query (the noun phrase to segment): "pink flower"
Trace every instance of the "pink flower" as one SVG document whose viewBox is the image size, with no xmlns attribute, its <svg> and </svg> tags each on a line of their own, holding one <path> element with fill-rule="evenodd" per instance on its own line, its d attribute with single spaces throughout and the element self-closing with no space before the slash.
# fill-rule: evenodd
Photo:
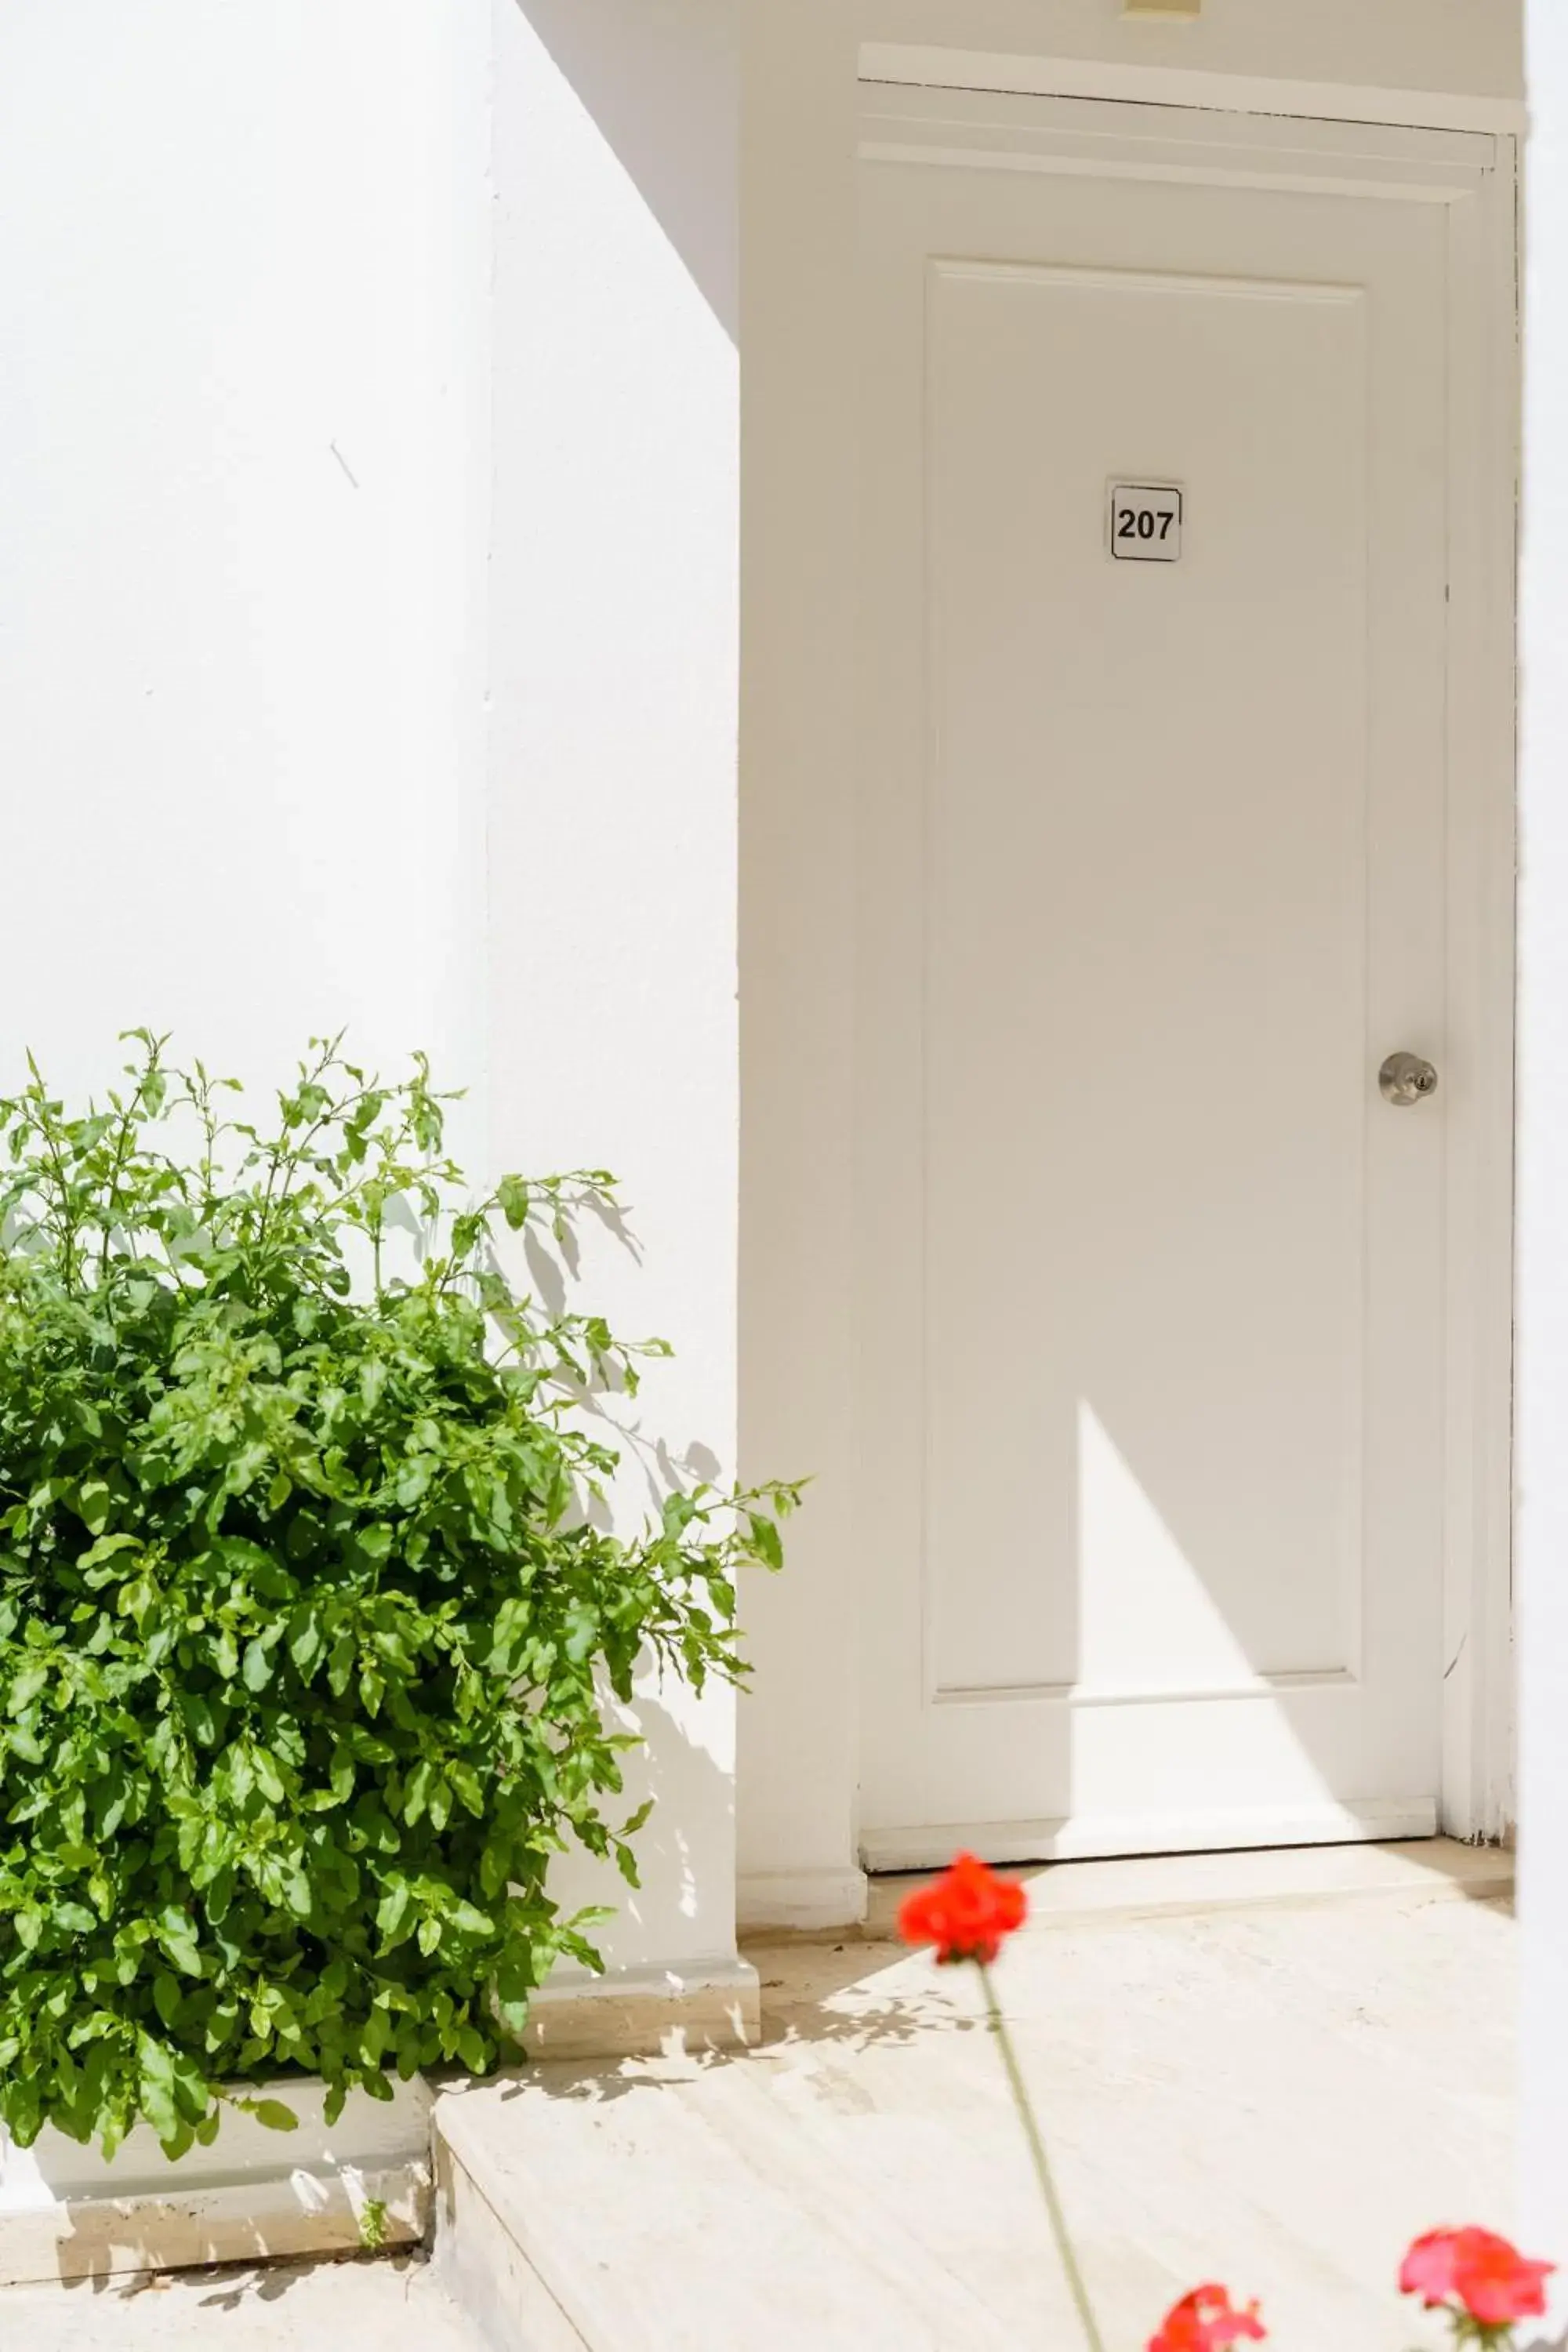
<svg viewBox="0 0 1568 2352">
<path fill-rule="evenodd" d="M 1431 2231 L 1416 2241 L 1407 2252 L 1399 2275 L 1401 2292 L 1421 2296 L 1427 2309 L 1451 2305 L 1485 2327 L 1506 2326 L 1520 2319 L 1542 2315 L 1546 2308 L 1544 2283 L 1556 2265 L 1523 2257 L 1506 2239 L 1477 2227 Z"/>
<path fill-rule="evenodd" d="M 1242 2309 L 1235 2306 L 1226 2287 L 1212 2284 L 1199 2286 L 1172 2308 L 1160 2332 L 1151 2340 L 1147 2352 L 1223 2352 L 1241 2339 L 1263 2341 L 1267 2333 L 1259 2319 L 1256 2301 Z"/>
</svg>

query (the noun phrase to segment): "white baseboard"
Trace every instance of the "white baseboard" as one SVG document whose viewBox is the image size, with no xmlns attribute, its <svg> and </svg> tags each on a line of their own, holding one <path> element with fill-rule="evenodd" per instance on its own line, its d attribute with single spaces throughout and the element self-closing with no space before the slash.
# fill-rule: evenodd
<svg viewBox="0 0 1568 2352">
<path fill-rule="evenodd" d="M 1394 1842 L 1432 1838 L 1438 1832 L 1435 1799 L 1383 1801 L 1249 1811 L 1226 1810 L 1181 1816 L 1152 1814 L 1021 1822 L 970 1822 L 923 1827 L 892 1826 L 863 1832 L 863 1859 L 873 1873 L 941 1869 L 960 1851 L 972 1851 L 993 1864 L 1027 1864 L 1321 1844 Z"/>
<path fill-rule="evenodd" d="M 753 2045 L 760 2032 L 760 1988 L 756 1969 L 742 1959 L 722 1958 L 662 1969 L 613 1969 L 601 1976 L 558 1970 L 532 1998 L 525 2045 L 535 2059 L 582 2061 L 668 2054 L 673 2050 L 731 2049 Z"/>
<path fill-rule="evenodd" d="M 737 1916 L 743 1932 L 770 1928 L 805 1933 L 860 1925 L 867 1916 L 868 1886 L 866 1873 L 859 1868 L 813 1871 L 743 1874 L 737 1883 Z"/>
</svg>

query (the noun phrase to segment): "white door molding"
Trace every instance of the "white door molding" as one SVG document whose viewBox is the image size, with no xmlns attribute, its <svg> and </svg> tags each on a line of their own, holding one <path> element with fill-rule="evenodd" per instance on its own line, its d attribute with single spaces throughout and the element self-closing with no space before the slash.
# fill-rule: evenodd
<svg viewBox="0 0 1568 2352">
<path fill-rule="evenodd" d="M 1265 118 L 1248 112 L 1210 113 L 1075 97 L 1036 97 L 985 89 L 875 86 L 862 91 L 859 152 L 865 162 L 910 161 L 961 168 L 1024 171 L 1387 197 L 1390 201 L 1464 204 L 1477 200 L 1500 174 L 1511 182 L 1511 143 L 1488 132 L 1426 131 L 1399 125 Z"/>
<path fill-rule="evenodd" d="M 1286 79 L 1116 61 L 1002 53 L 917 44 L 869 42 L 860 47 L 860 72 L 864 82 L 1126 101 L 1179 109 L 1521 136 L 1527 125 L 1524 101 L 1482 95 Z"/>
<path fill-rule="evenodd" d="M 1513 1825 L 1515 1717 L 1512 1632 L 1515 1136 L 1518 520 L 1521 467 L 1518 141 L 1499 138 L 1494 166 L 1449 215 L 1451 516 L 1449 590 L 1448 1033 L 1452 1071 L 1447 1212 L 1447 1462 L 1443 1826 L 1456 1837 L 1498 1838 Z"/>
</svg>

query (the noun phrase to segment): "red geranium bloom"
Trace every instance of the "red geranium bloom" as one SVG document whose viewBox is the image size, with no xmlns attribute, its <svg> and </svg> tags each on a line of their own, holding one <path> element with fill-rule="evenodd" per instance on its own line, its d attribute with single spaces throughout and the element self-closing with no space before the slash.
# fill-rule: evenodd
<svg viewBox="0 0 1568 2352">
<path fill-rule="evenodd" d="M 1243 2339 L 1262 2341 L 1267 2333 L 1259 2319 L 1256 2301 L 1240 2310 L 1233 2305 L 1228 2291 L 1219 2284 L 1205 2284 L 1194 2290 L 1171 2309 L 1160 2332 L 1151 2340 L 1147 2352 L 1226 2352 L 1226 2348 Z"/>
<path fill-rule="evenodd" d="M 1005 1938 L 1023 1925 L 1027 1901 L 1022 1885 L 1000 1878 L 974 1856 L 963 1853 L 941 1877 L 909 1896 L 900 1907 L 898 1925 L 903 1939 L 912 1944 L 935 1946 L 938 1961 L 944 1964 L 972 1959 L 986 1966 L 995 1960 Z"/>
<path fill-rule="evenodd" d="M 1399 2274 L 1401 2292 L 1420 2295 L 1428 2309 L 1453 2302 L 1482 2326 L 1503 2326 L 1523 2318 L 1542 2315 L 1546 2307 L 1544 2282 L 1557 2266 L 1521 2256 L 1509 2241 L 1478 2227 L 1431 2231 L 1415 2242 L 1406 2254 Z"/>
</svg>

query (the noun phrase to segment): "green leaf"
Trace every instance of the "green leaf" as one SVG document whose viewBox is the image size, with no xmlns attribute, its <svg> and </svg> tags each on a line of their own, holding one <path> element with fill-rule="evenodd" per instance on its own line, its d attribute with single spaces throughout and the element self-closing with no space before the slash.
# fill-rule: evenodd
<svg viewBox="0 0 1568 2352">
<path fill-rule="evenodd" d="M 242 1678 L 247 1689 L 254 1693 L 259 1693 L 272 1678 L 273 1667 L 269 1646 L 263 1639 L 256 1638 L 247 1643 L 243 1655 Z"/>
<path fill-rule="evenodd" d="M 203 1746 L 214 1745 L 217 1738 L 217 1716 L 210 1697 L 205 1692 L 184 1691 L 180 1695 L 180 1704 L 186 1726 L 193 1738 Z"/>
<path fill-rule="evenodd" d="M 18 1713 L 27 1707 L 33 1700 L 46 1689 L 50 1679 L 50 1665 L 47 1661 L 37 1660 L 26 1666 L 16 1676 L 10 1688 L 9 1702 L 12 1710 Z"/>
<path fill-rule="evenodd" d="M 279 2132 L 291 2132 L 299 2128 L 300 2119 L 296 2112 L 279 2100 L 273 2098 L 244 2099 L 237 2103 L 256 2120 L 268 2129 Z"/>
<path fill-rule="evenodd" d="M 306 1681 L 324 1654 L 325 1643 L 318 1612 L 313 1608 L 304 1607 L 295 1612 L 289 1622 L 288 1645 L 290 1658 Z"/>
<path fill-rule="evenodd" d="M 400 1938 L 400 1934 L 412 1907 L 412 1890 L 406 1880 L 398 1880 L 387 1888 L 377 1908 L 375 1921 L 384 1951 L 391 1949 Z"/>
<path fill-rule="evenodd" d="M 782 1569 L 784 1559 L 782 1537 L 775 1522 L 764 1515 L 752 1516 L 748 1525 L 752 1548 L 756 1558 L 768 1568 L 774 1570 Z"/>
<path fill-rule="evenodd" d="M 405 1790 L 402 1813 L 403 1820 L 410 1827 L 416 1825 L 426 1811 L 435 1777 L 432 1766 L 426 1761 L 421 1761 L 410 1775 Z"/>
<path fill-rule="evenodd" d="M 495 1933 L 495 1923 L 489 1915 L 470 1903 L 459 1901 L 450 1914 L 452 1925 L 467 1934 L 489 1936 Z"/>
<path fill-rule="evenodd" d="M 472 2026 L 461 2028 L 456 2037 L 458 2053 L 470 2073 L 481 2075 L 489 2072 L 491 2061 L 490 2050 L 484 2037 Z"/>
<path fill-rule="evenodd" d="M 195 1922 L 182 1906 L 172 1905 L 165 1907 L 153 1924 L 153 1931 L 161 1947 L 177 1969 L 193 1977 L 201 1976 L 202 1968 Z"/>
<path fill-rule="evenodd" d="M 101 1536 L 108 1521 L 112 1499 L 108 1483 L 100 1477 L 87 1477 L 80 1482 L 77 1491 L 76 1510 L 94 1537 Z"/>
<path fill-rule="evenodd" d="M 142 1539 L 135 1534 L 122 1531 L 96 1540 L 81 1556 L 78 1562 L 78 1569 L 84 1571 L 92 1570 L 125 1552 L 138 1549 Z M 89 1582 L 95 1583 L 101 1580 L 89 1577 Z"/>
</svg>

